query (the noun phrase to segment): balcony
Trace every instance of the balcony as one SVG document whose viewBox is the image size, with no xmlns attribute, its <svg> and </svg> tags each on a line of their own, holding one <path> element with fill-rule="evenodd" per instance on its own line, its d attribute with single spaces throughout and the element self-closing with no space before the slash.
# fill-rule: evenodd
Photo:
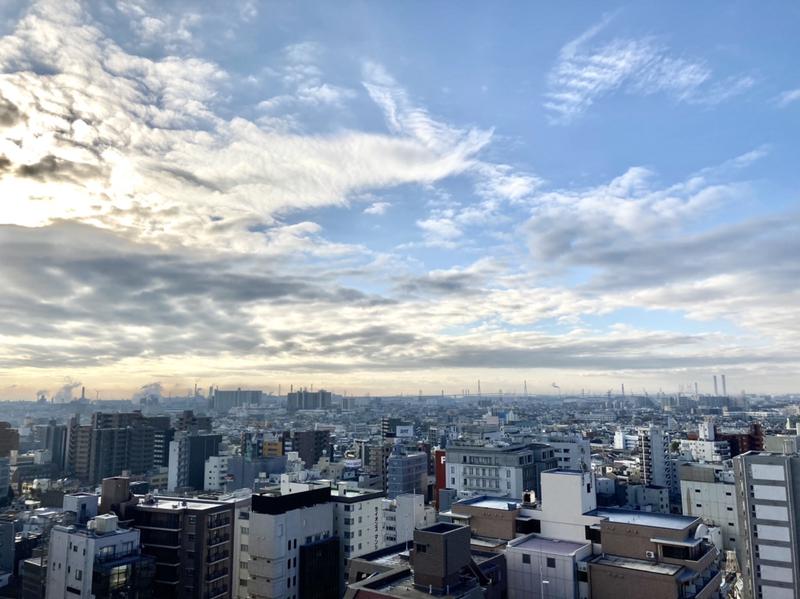
<svg viewBox="0 0 800 599">
<path fill-rule="evenodd" d="M 229 575 L 229 571 L 226 567 L 223 569 L 208 573 L 205 578 L 206 582 L 213 582 L 221 579 Z"/>
<path fill-rule="evenodd" d="M 212 564 L 228 559 L 230 555 L 229 551 L 225 551 L 220 553 L 210 554 L 207 556 L 206 563 L 208 564 Z"/>
<path fill-rule="evenodd" d="M 229 542 L 231 537 L 228 533 L 224 535 L 219 535 L 215 537 L 209 538 L 207 545 L 209 548 L 223 544 Z"/>
</svg>

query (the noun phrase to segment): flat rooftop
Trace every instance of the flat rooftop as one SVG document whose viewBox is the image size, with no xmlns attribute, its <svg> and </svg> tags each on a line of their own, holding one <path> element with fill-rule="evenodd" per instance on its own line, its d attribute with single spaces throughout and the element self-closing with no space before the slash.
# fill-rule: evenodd
<svg viewBox="0 0 800 599">
<path fill-rule="evenodd" d="M 653 562 L 613 556 L 601 556 L 591 561 L 592 564 L 603 565 L 664 575 L 673 576 L 679 572 L 683 566 L 671 564 Z"/>
<path fill-rule="evenodd" d="M 610 522 L 627 524 L 674 530 L 682 530 L 690 526 L 699 519 L 698 517 L 620 509 L 610 508 L 601 508 L 589 513 L 588 515 L 604 518 Z"/>
<path fill-rule="evenodd" d="M 147 503 L 141 502 L 136 505 L 136 509 L 140 509 L 158 511 L 179 511 L 188 509 L 197 510 L 205 510 L 218 509 L 222 504 L 218 502 L 192 500 L 188 498 L 179 498 L 157 497 L 153 503 Z"/>
<path fill-rule="evenodd" d="M 459 501 L 454 505 L 468 505 L 476 507 L 494 509 L 505 511 L 512 511 L 518 509 L 520 501 L 516 499 L 486 496 L 479 496 L 481 497 L 470 498 Z"/>
<path fill-rule="evenodd" d="M 512 547 L 515 549 L 565 556 L 572 556 L 582 549 L 590 545 L 587 543 L 579 543 L 548 538 L 531 536 L 520 542 L 513 543 Z"/>
</svg>

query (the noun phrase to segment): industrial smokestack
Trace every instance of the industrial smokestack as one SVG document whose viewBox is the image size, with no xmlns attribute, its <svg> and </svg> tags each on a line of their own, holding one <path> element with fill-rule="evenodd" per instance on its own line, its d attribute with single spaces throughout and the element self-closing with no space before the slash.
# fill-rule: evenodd
<svg viewBox="0 0 800 599">
<path fill-rule="evenodd" d="M 726 375 L 722 373 L 721 377 L 722 387 L 722 392 L 723 396 L 727 396 L 726 381 Z"/>
<path fill-rule="evenodd" d="M 81 400 L 84 401 L 85 401 L 85 386 L 82 386 L 81 396 Z"/>
<path fill-rule="evenodd" d="M 718 389 L 717 376 L 715 375 L 713 375 L 713 379 L 714 393 L 715 396 L 718 396 Z"/>
</svg>

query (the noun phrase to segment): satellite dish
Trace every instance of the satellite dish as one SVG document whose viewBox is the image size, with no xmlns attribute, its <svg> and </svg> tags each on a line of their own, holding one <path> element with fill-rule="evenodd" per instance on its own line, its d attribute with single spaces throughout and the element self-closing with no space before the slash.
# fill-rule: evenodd
<svg viewBox="0 0 800 599">
<path fill-rule="evenodd" d="M 695 532 L 695 539 L 698 540 L 705 538 L 708 534 L 709 530 L 706 524 L 701 523 L 697 528 Z"/>
</svg>

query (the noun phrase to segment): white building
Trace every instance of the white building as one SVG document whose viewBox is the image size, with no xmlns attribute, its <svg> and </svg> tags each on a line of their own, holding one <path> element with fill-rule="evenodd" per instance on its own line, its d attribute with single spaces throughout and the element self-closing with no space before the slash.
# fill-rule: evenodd
<svg viewBox="0 0 800 599">
<path fill-rule="evenodd" d="M 581 543 L 547 538 L 535 535 L 529 535 L 509 541 L 505 552 L 507 572 L 508 599 L 583 599 L 589 597 L 589 585 L 585 570 L 586 564 L 582 563 L 592 555 L 592 544 L 585 542 Z"/>
<path fill-rule="evenodd" d="M 225 455 L 211 456 L 207 458 L 205 462 L 204 481 L 204 490 L 209 491 L 217 491 L 224 490 L 228 471 L 228 462 L 231 456 Z"/>
<path fill-rule="evenodd" d="M 614 439 L 613 448 L 618 450 L 633 451 L 635 450 L 638 444 L 639 437 L 635 434 L 630 434 L 620 430 L 615 432 Z"/>
<path fill-rule="evenodd" d="M 49 546 L 46 591 L 46 599 L 62 599 L 66 597 L 93 599 L 97 590 L 109 590 L 102 596 L 110 596 L 112 588 L 122 592 L 136 583 L 137 566 L 143 559 L 140 553 L 140 531 L 136 529 L 118 529 L 116 515 L 106 514 L 91 519 L 86 527 L 56 525 L 51 532 Z"/>
<path fill-rule="evenodd" d="M 402 494 L 393 499 L 382 499 L 383 545 L 388 546 L 413 540 L 413 532 L 415 528 L 422 528 L 436 523 L 436 512 L 433 507 L 425 505 L 423 494 Z"/>
<path fill-rule="evenodd" d="M 680 466 L 680 479 L 682 507 L 682 514 L 701 517 L 707 525 L 719 527 L 721 532 L 722 550 L 736 550 L 739 539 L 739 526 L 736 507 L 736 496 L 733 471 L 720 465 L 688 463 Z"/>
<path fill-rule="evenodd" d="M 312 489 L 284 494 L 277 490 L 253 495 L 247 535 L 249 560 L 247 589 L 250 599 L 297 599 L 305 588 L 304 594 L 313 595 L 312 587 L 340 588 L 341 580 L 341 567 L 338 558 L 339 544 L 333 535 L 333 505 L 330 500 L 330 486 L 321 485 Z"/>
<path fill-rule="evenodd" d="M 557 468 L 565 470 L 591 470 L 591 449 L 589 441 L 585 439 L 578 433 L 569 433 L 553 432 L 543 436 L 539 440 L 552 447 L 557 461 Z"/>
<path fill-rule="evenodd" d="M 521 515 L 533 518 L 540 521 L 540 535 L 547 538 L 571 541 L 581 544 L 587 541 L 587 528 L 598 527 L 601 519 L 597 516 L 587 515 L 597 509 L 595 483 L 595 476 L 592 472 L 564 471 L 549 471 L 542 474 L 542 485 L 543 499 L 535 509 L 523 509 Z"/>
<path fill-rule="evenodd" d="M 683 457 L 688 460 L 698 462 L 703 462 L 720 463 L 729 460 L 731 457 L 730 447 L 728 441 L 698 440 L 688 440 L 684 439 L 680 441 L 680 452 Z"/>
</svg>

